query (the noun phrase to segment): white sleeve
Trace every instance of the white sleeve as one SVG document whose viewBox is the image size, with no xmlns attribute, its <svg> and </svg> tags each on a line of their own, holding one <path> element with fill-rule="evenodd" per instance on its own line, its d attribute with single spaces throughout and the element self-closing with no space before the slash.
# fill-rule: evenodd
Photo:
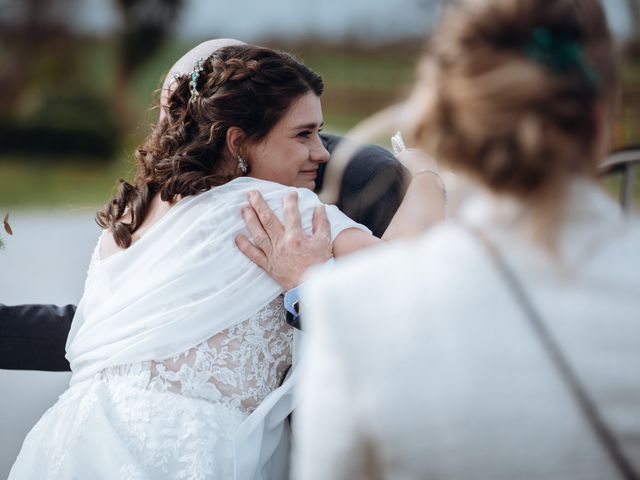
<svg viewBox="0 0 640 480">
<path fill-rule="evenodd" d="M 344 480 L 362 477 L 364 465 L 363 440 L 359 423 L 360 416 L 354 401 L 348 362 L 336 344 L 335 337 L 338 333 L 335 326 L 340 324 L 339 318 L 332 317 L 333 306 L 330 285 L 326 275 L 319 275 L 305 284 L 303 292 L 305 301 L 305 341 L 303 350 L 302 371 L 298 394 L 302 397 L 293 419 L 294 437 L 293 478 L 301 480 Z"/>
<path fill-rule="evenodd" d="M 350 228 L 356 228 L 370 234 L 373 234 L 367 227 L 354 221 L 341 211 L 334 205 L 325 205 L 327 216 L 331 225 L 331 233 L 332 241 L 343 231 Z M 297 189 L 299 200 L 299 206 L 301 214 L 303 228 L 310 233 L 311 230 L 313 212 L 316 206 L 322 205 L 322 203 L 316 194 L 307 189 Z"/>
<path fill-rule="evenodd" d="M 317 195 L 309 189 L 303 188 L 286 187 L 272 182 L 262 182 L 257 185 L 259 185 L 264 198 L 271 209 L 281 222 L 283 221 L 283 203 L 284 197 L 288 192 L 295 191 L 298 193 L 298 203 L 301 219 L 301 224 L 303 228 L 307 233 L 311 233 L 312 229 L 312 221 L 314 209 L 323 204 Z M 331 226 L 331 232 L 332 242 L 343 231 L 350 228 L 356 228 L 369 234 L 373 234 L 367 227 L 352 220 L 334 205 L 325 205 L 327 216 Z"/>
</svg>

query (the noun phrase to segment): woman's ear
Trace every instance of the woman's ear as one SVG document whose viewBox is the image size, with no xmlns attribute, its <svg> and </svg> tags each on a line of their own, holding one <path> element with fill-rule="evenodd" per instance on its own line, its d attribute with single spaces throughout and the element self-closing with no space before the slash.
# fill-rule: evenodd
<svg viewBox="0 0 640 480">
<path fill-rule="evenodd" d="M 241 153 L 240 149 L 246 138 L 246 133 L 239 127 L 233 126 L 227 129 L 226 136 L 226 145 L 227 149 L 232 157 L 235 158 Z"/>
</svg>

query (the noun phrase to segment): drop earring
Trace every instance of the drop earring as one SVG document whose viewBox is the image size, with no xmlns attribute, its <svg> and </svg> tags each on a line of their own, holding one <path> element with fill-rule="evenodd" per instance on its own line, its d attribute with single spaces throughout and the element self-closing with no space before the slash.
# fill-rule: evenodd
<svg viewBox="0 0 640 480">
<path fill-rule="evenodd" d="M 242 156 L 238 155 L 238 166 L 240 170 L 243 174 L 246 174 L 248 171 L 248 165 L 246 161 Z"/>
</svg>

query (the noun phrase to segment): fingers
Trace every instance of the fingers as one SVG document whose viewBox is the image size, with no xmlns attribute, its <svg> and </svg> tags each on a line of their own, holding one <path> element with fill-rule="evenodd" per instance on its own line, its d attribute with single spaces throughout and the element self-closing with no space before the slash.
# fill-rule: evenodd
<svg viewBox="0 0 640 480">
<path fill-rule="evenodd" d="M 249 201 L 266 234 L 272 239 L 282 234 L 283 229 L 282 225 L 267 203 L 259 192 L 254 190 L 249 193 Z"/>
<path fill-rule="evenodd" d="M 313 235 L 315 235 L 328 238 L 329 240 L 331 237 L 331 226 L 327 216 L 325 206 L 321 205 L 314 209 L 312 220 L 312 227 Z"/>
<path fill-rule="evenodd" d="M 249 207 L 244 207 L 241 212 L 244 220 L 256 245 L 263 253 L 268 254 L 272 249 L 272 241 L 269 235 L 253 209 Z"/>
<path fill-rule="evenodd" d="M 302 230 L 301 222 L 301 218 L 298 206 L 298 195 L 296 191 L 286 194 L 283 200 L 283 205 L 284 227 L 286 231 L 289 231 L 297 229 Z"/>
<path fill-rule="evenodd" d="M 240 251 L 246 256 L 253 262 L 263 269 L 267 271 L 268 263 L 267 258 L 263 251 L 258 248 L 252 244 L 246 236 L 240 234 L 235 238 L 235 242 Z"/>
</svg>

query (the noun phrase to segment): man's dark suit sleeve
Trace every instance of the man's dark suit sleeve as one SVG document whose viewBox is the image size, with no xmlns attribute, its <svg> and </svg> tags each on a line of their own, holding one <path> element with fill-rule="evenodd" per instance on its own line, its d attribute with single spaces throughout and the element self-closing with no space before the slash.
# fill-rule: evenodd
<svg viewBox="0 0 640 480">
<path fill-rule="evenodd" d="M 404 167 L 387 151 L 379 147 L 370 145 L 362 148 L 346 168 L 342 182 L 339 201 L 337 205 L 347 216 L 369 228 L 375 236 L 381 238 L 400 205 L 407 189 L 407 177 Z"/>
<path fill-rule="evenodd" d="M 347 165 L 342 178 L 339 197 L 336 206 L 353 220 L 364 225 L 370 229 L 375 236 L 381 237 L 400 205 L 408 187 L 408 172 L 393 155 L 390 151 L 375 145 L 362 145 L 355 153 Z M 332 153 L 343 138 L 332 134 L 321 133 L 321 139 L 326 149 Z M 321 165 L 317 181 L 317 189 L 321 191 L 325 165 Z"/>
<path fill-rule="evenodd" d="M 6 306 L 0 304 L 0 369 L 55 371 L 70 371 L 69 364 L 65 357 L 65 345 L 75 311 L 77 306 L 69 305 L 62 307 L 51 305 L 34 305 Z"/>
</svg>

